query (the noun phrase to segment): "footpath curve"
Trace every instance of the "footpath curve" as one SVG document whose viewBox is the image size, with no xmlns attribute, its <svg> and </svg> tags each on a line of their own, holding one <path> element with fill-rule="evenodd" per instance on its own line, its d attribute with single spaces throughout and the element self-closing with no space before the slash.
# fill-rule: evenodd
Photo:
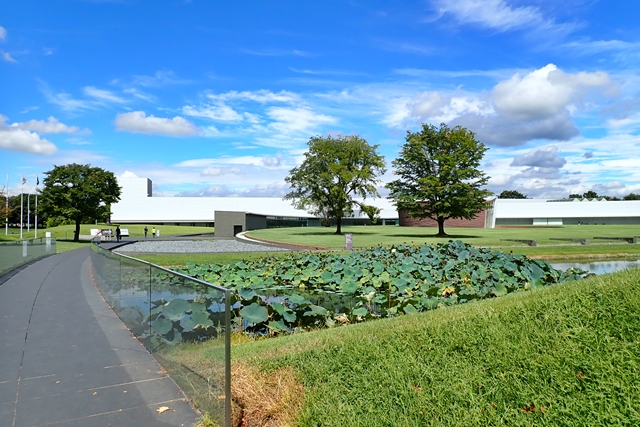
<svg viewBox="0 0 640 427">
<path fill-rule="evenodd" d="M 0 427 L 51 426 L 68 427 L 139 426 L 193 426 L 200 415 L 173 381 L 134 336 L 130 333 L 104 300 L 91 279 L 89 247 L 47 257 L 24 268 L 0 284 L 0 404 Z M 157 411 L 161 406 L 170 408 L 162 413 Z"/>
</svg>

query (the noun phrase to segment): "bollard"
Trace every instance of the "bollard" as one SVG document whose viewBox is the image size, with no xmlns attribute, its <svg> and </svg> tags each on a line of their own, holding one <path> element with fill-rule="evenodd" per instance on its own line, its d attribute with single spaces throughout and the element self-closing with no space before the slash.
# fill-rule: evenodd
<svg viewBox="0 0 640 427">
<path fill-rule="evenodd" d="M 352 250 L 352 246 L 353 242 L 352 235 L 351 233 L 347 233 L 346 235 L 345 233 L 345 246 L 346 250 Z"/>
<path fill-rule="evenodd" d="M 51 250 L 51 232 L 47 232 L 45 233 L 46 243 L 46 252 L 50 252 Z"/>
</svg>

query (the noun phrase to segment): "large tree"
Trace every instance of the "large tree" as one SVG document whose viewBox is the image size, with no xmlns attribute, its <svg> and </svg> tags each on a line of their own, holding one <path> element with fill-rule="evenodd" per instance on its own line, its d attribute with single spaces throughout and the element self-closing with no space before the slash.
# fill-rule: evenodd
<svg viewBox="0 0 640 427">
<path fill-rule="evenodd" d="M 41 193 L 41 211 L 51 218 L 62 218 L 73 221 L 75 225 L 74 241 L 79 241 L 80 227 L 82 222 L 92 222 L 96 220 L 103 220 L 110 214 L 110 204 L 118 202 L 121 190 L 113 173 L 100 168 L 89 165 L 74 164 L 56 166 L 50 171 L 44 173 L 48 176 L 43 180 L 44 186 Z"/>
<path fill-rule="evenodd" d="M 526 199 L 529 198 L 525 195 L 516 190 L 504 190 L 499 194 L 498 198 L 503 199 Z"/>
<path fill-rule="evenodd" d="M 392 163 L 399 178 L 387 184 L 390 193 L 389 197 L 401 211 L 405 211 L 410 218 L 430 218 L 438 222 L 438 237 L 445 237 L 444 223 L 447 219 L 456 218 L 472 219 L 487 206 L 486 198 L 493 193 L 483 188 L 487 183 L 489 178 L 479 168 L 482 159 L 487 147 L 475 139 L 475 133 L 460 126 L 450 128 L 443 122 L 439 128 L 430 124 L 423 124 L 421 130 L 415 133 L 407 132 L 406 143 L 402 146 L 399 156 Z"/>
<path fill-rule="evenodd" d="M 294 207 L 313 214 L 336 219 L 336 234 L 341 234 L 341 219 L 353 212 L 354 207 L 359 207 L 366 212 L 372 210 L 363 203 L 367 196 L 379 197 L 376 186 L 379 182 L 377 176 L 386 172 L 384 158 L 376 152 L 378 145 L 370 146 L 367 141 L 357 136 L 322 137 L 318 136 L 308 140 L 308 150 L 301 165 L 290 170 L 289 174 L 285 179 L 292 189 L 283 200 L 291 200 Z M 361 197 L 361 201 L 353 199 Z"/>
</svg>

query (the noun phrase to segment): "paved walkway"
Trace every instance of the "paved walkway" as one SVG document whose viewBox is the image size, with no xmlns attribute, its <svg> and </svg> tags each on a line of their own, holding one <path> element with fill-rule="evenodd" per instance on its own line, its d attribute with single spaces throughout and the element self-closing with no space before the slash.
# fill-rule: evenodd
<svg viewBox="0 0 640 427">
<path fill-rule="evenodd" d="M 95 426 L 193 426 L 199 415 L 175 384 L 140 343 L 131 334 L 108 306 L 92 281 L 89 272 L 89 247 L 48 257 L 24 268 L 4 282 L 0 281 L 0 427 L 53 426 L 70 427 Z M 163 406 L 170 407 L 168 411 L 159 414 L 156 410 Z"/>
</svg>

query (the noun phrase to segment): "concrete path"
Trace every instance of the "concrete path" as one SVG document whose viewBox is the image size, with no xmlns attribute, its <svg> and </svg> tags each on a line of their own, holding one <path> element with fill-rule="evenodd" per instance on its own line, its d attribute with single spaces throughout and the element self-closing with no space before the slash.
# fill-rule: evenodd
<svg viewBox="0 0 640 427">
<path fill-rule="evenodd" d="M 132 335 L 108 306 L 91 279 L 90 270 L 89 247 L 51 256 L 30 265 L 0 284 L 0 427 L 53 426 L 68 427 L 99 426 L 194 426 L 199 415 L 176 385 L 141 344 Z M 166 405 L 170 410 L 160 413 L 155 410 Z"/>
</svg>

